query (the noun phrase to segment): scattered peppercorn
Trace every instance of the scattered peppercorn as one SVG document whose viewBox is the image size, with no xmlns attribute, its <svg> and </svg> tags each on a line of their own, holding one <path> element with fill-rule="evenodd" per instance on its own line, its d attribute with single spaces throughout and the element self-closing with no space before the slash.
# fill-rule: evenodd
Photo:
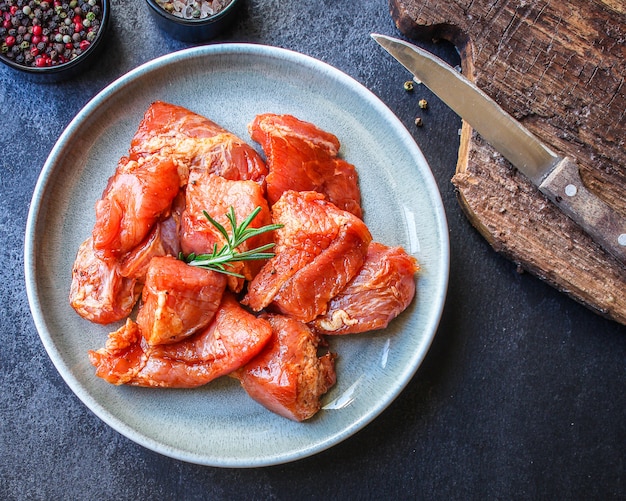
<svg viewBox="0 0 626 501">
<path fill-rule="evenodd" d="M 419 99 L 418 106 L 422 109 L 427 109 L 428 107 L 428 101 L 427 103 L 426 99 L 421 99 L 420 101 Z"/>
<path fill-rule="evenodd" d="M 416 126 L 420 127 L 423 126 L 423 121 L 421 117 L 416 117 L 414 122 Z"/>
<path fill-rule="evenodd" d="M 64 64 L 82 54 L 96 38 L 102 22 L 102 0 L 43 1 L 39 0 L 0 0 L 0 56 L 25 66 L 34 67 L 46 67 Z"/>
<path fill-rule="evenodd" d="M 405 91 L 413 91 L 414 87 L 414 86 L 413 82 L 409 80 L 409 81 L 404 82 L 403 87 Z"/>
</svg>

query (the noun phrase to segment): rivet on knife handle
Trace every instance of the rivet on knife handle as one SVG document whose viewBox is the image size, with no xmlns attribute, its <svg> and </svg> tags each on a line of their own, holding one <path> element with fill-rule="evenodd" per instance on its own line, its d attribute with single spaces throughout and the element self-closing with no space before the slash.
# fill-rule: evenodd
<svg viewBox="0 0 626 501">
<path fill-rule="evenodd" d="M 539 186 L 539 189 L 565 213 L 577 223 L 598 243 L 622 262 L 626 264 L 626 218 L 622 217 L 609 206 L 585 187 L 580 176 L 578 167 L 570 158 L 561 160 Z"/>
</svg>

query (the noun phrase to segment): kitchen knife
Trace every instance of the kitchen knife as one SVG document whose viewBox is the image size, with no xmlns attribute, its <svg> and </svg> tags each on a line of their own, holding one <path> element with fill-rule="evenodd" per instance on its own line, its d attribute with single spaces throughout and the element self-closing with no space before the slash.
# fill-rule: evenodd
<svg viewBox="0 0 626 501">
<path fill-rule="evenodd" d="M 454 68 L 432 54 L 406 41 L 378 34 L 371 34 L 374 39 L 422 83 L 465 120 L 491 145 L 524 174 L 558 207 L 573 220 L 602 247 L 622 263 L 626 265 L 626 219 L 591 192 L 584 186 L 576 164 L 571 158 L 558 156 L 505 111 L 491 98 Z"/>
</svg>

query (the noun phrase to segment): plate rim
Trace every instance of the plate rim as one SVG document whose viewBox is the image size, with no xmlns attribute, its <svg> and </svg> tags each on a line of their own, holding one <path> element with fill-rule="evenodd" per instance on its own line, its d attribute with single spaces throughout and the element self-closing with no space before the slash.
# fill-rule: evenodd
<svg viewBox="0 0 626 501">
<path fill-rule="evenodd" d="M 450 266 L 450 247 L 447 218 L 440 192 L 431 169 L 415 140 L 398 118 L 379 97 L 361 83 L 332 65 L 308 55 L 284 48 L 260 44 L 231 42 L 192 47 L 163 55 L 146 62 L 114 80 L 86 103 L 64 129 L 49 154 L 38 177 L 29 208 L 24 239 L 24 268 L 27 296 L 31 313 L 40 339 L 57 372 L 83 404 L 101 420 L 116 431 L 132 441 L 153 451 L 178 460 L 207 466 L 241 468 L 253 468 L 282 464 L 306 458 L 333 447 L 364 428 L 383 412 L 407 386 L 423 362 L 436 334 L 442 316 L 448 289 Z M 182 60 L 198 56 L 208 58 L 218 55 L 248 53 L 264 57 L 286 58 L 296 63 L 321 68 L 368 98 L 368 104 L 376 105 L 377 111 L 396 124 L 394 129 L 404 135 L 403 141 L 415 147 L 411 155 L 418 155 L 427 169 L 419 170 L 427 184 L 426 190 L 438 205 L 435 209 L 437 226 L 441 236 L 438 259 L 441 263 L 441 274 L 438 278 L 440 285 L 433 303 L 436 307 L 436 314 L 429 316 L 428 338 L 413 366 L 405 368 L 403 382 L 395 387 L 388 400 L 373 411 L 365 414 L 337 433 L 314 445 L 280 454 L 273 454 L 264 459 L 232 459 L 223 461 L 190 451 L 183 451 L 162 443 L 142 433 L 112 414 L 89 393 L 68 369 L 45 324 L 38 293 L 35 250 L 37 225 L 45 195 L 59 154 L 76 133 L 82 122 L 109 98 L 124 92 L 125 88 L 146 74 Z"/>
</svg>

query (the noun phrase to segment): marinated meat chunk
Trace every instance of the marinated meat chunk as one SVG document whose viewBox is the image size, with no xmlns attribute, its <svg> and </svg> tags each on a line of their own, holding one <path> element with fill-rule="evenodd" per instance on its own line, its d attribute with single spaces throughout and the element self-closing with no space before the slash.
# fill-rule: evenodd
<svg viewBox="0 0 626 501">
<path fill-rule="evenodd" d="M 335 384 L 334 355 L 328 352 L 319 358 L 317 352 L 321 338 L 301 322 L 281 315 L 266 315 L 272 329 L 272 337 L 260 354 L 243 367 L 236 375 L 247 393 L 255 400 L 268 409 L 280 415 L 295 421 L 302 421 L 310 418 L 318 412 L 321 406 L 320 397 L 324 394 Z"/>
<path fill-rule="evenodd" d="M 257 116 L 249 126 L 251 137 L 261 145 L 266 155 L 269 172 L 266 180 L 268 199 L 272 206 L 287 190 L 302 191 L 317 191 L 324 194 L 328 200 L 340 208 L 362 217 L 361 199 L 357 173 L 353 165 L 338 157 L 340 143 L 336 136 L 319 128 L 312 124 L 298 119 L 290 115 L 278 115 L 269 113 Z"/>
<path fill-rule="evenodd" d="M 232 235 L 232 229 L 226 215 L 231 206 L 234 210 L 237 222 L 241 223 L 259 206 L 260 211 L 252 221 L 248 228 L 257 228 L 271 224 L 271 215 L 262 189 L 257 183 L 250 181 L 232 181 L 210 173 L 197 171 L 190 174 L 190 181 L 186 191 L 186 208 L 182 216 L 181 248 L 186 254 L 193 253 L 198 254 L 211 253 L 215 244 L 220 249 L 226 242 L 223 236 L 213 224 L 204 216 L 205 211 Z M 266 261 L 263 260 L 233 262 L 228 266 L 228 270 L 242 275 L 250 281 L 258 272 Z M 250 250 L 272 242 L 274 236 L 270 233 L 265 233 L 249 238 L 238 247 L 239 252 Z M 228 283 L 231 290 L 238 292 L 243 288 L 243 280 L 231 276 Z"/>
<path fill-rule="evenodd" d="M 120 273 L 125 277 L 135 278 L 143 284 L 148 267 L 152 258 L 166 256 L 178 256 L 181 251 L 180 242 L 180 231 L 182 211 L 184 206 L 184 195 L 181 189 L 181 191 L 174 201 L 170 215 L 162 220 L 158 221 L 144 241 L 132 250 L 123 256 L 119 261 Z"/>
<path fill-rule="evenodd" d="M 117 330 L 109 334 L 104 347 L 96 351 L 90 350 L 88 354 L 91 364 L 96 367 L 96 375 L 110 383 L 118 385 L 125 384 L 131 384 L 136 375 L 146 363 L 148 358 L 144 350 L 147 346 L 140 333 L 138 325 L 131 319 L 127 318 L 125 324 Z"/>
<path fill-rule="evenodd" d="M 365 260 L 367 249 L 372 237 L 364 222 L 352 214 L 338 208 L 326 200 L 321 193 L 286 191 L 272 209 L 273 223 L 285 225 L 275 232 L 275 256 L 269 260 L 249 285 L 248 292 L 243 302 L 256 311 L 268 307 L 307 323 L 326 311 L 328 301 L 342 290 L 359 271 Z"/>
<path fill-rule="evenodd" d="M 168 344 L 176 342 L 188 337 L 199 330 L 207 326 L 212 319 L 220 304 L 226 285 L 226 275 L 217 272 L 191 266 L 171 256 L 152 258 L 148 269 L 142 295 L 142 305 L 137 316 L 137 322 L 141 333 L 149 345 Z"/>
<path fill-rule="evenodd" d="M 415 294 L 416 285 L 414 274 L 420 269 L 416 259 L 409 255 L 401 247 L 389 247 L 373 241 L 369 246 L 365 263 L 359 272 L 341 292 L 330 300 L 327 312 L 309 324 L 316 331 L 322 334 L 338 335 L 364 332 L 384 328 L 410 304 Z"/>
<path fill-rule="evenodd" d="M 125 384 L 138 386 L 187 388 L 198 387 L 242 367 L 258 354 L 271 337 L 272 333 L 269 322 L 261 318 L 257 318 L 243 309 L 232 295 L 225 293 L 216 315 L 205 329 L 182 341 L 173 344 L 150 346 L 145 342 L 136 323 L 129 318 L 124 326 L 109 335 L 104 348 L 89 352 L 90 361 L 96 368 L 96 375 L 110 383 L 118 385 Z"/>
<path fill-rule="evenodd" d="M 150 157 L 139 162 L 123 157 L 118 164 L 115 174 L 111 177 L 101 199 L 96 204 L 96 220 L 92 233 L 94 250 L 105 258 L 118 258 L 133 249 L 143 241 L 160 218 L 170 210 L 173 201 L 179 191 L 180 181 L 176 167 L 171 160 L 158 157 Z"/>
<path fill-rule="evenodd" d="M 232 180 L 253 180 L 263 185 L 267 171 L 264 161 L 252 147 L 236 136 L 219 125 L 183 107 L 168 103 L 157 101 L 151 105 L 144 115 L 143 119 L 131 142 L 130 157 L 135 159 L 155 155 L 171 157 L 179 168 L 182 177 L 186 183 L 186 175 L 191 170 L 204 170 Z"/>
<path fill-rule="evenodd" d="M 91 236 L 80 245 L 72 270 L 72 279 L 69 298 L 71 305 L 80 316 L 95 323 L 106 324 L 121 320 L 130 314 L 141 293 L 140 285 L 136 279 L 122 276 L 118 263 L 115 259 L 104 260 L 94 252 Z"/>
</svg>

